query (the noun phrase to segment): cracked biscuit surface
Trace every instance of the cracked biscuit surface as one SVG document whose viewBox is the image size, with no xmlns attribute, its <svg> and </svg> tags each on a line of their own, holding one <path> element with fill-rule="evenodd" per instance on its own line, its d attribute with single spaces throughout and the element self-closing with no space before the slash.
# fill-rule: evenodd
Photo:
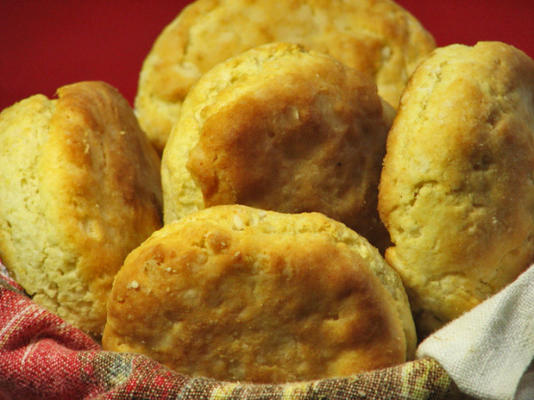
<svg viewBox="0 0 534 400">
<path fill-rule="evenodd" d="M 82 82 L 58 88 L 58 98 L 49 99 L 43 95 L 31 96 L 2 111 L 0 115 L 0 256 L 10 272 L 34 300 L 74 325 L 95 336 L 101 335 L 105 321 L 105 306 L 113 277 L 128 253 L 161 225 L 161 191 L 158 156 L 139 127 L 128 103 L 115 89 L 102 82 Z"/>
<path fill-rule="evenodd" d="M 402 98 L 398 114 L 389 135 L 379 191 L 379 213 L 391 235 L 393 246 L 386 251 L 386 258 L 402 277 L 412 302 L 418 328 L 425 335 L 468 310 L 498 291 L 517 277 L 534 259 L 534 61 L 512 46 L 497 42 L 481 42 L 473 47 L 454 45 L 438 49 L 416 70 Z"/>
<path fill-rule="evenodd" d="M 347 224 L 383 251 L 390 239 L 378 216 L 377 207 L 378 183 L 387 135 L 394 111 L 377 95 L 374 83 L 365 76 L 326 55 L 307 50 L 295 44 L 272 43 L 255 48 L 223 62 L 204 75 L 189 93 L 182 109 L 181 118 L 174 127 L 162 157 L 162 178 L 165 224 L 200 209 L 219 204 L 241 204 L 288 213 L 295 212 L 316 211 Z"/>
<path fill-rule="evenodd" d="M 237 205 L 223 205 L 202 210 L 163 227 L 129 255 L 115 280 L 108 308 L 108 318 L 103 337 L 103 348 L 116 351 L 144 353 L 183 374 L 249 382 L 285 382 L 331 376 L 342 376 L 400 363 L 413 356 L 416 341 L 414 327 L 406 295 L 399 278 L 375 249 L 363 238 L 343 225 L 318 213 L 285 214 Z"/>
<path fill-rule="evenodd" d="M 172 128 L 179 115 L 182 103 L 191 86 L 205 73 L 215 65 L 233 56 L 260 45 L 278 41 L 296 43 L 329 55 L 371 77 L 376 83 L 381 96 L 395 108 L 406 82 L 418 63 L 435 47 L 434 39 L 409 12 L 390 0 L 356 0 L 342 1 L 320 0 L 197 0 L 184 9 L 160 34 L 143 64 L 139 80 L 139 87 L 135 102 L 135 108 L 141 124 L 156 148 L 162 151 Z"/>
</svg>

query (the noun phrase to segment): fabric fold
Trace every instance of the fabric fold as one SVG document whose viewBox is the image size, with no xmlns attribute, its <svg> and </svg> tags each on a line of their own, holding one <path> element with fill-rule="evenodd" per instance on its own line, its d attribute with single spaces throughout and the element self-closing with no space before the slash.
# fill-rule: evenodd
<svg viewBox="0 0 534 400">
<path fill-rule="evenodd" d="M 417 351 L 417 357 L 432 357 L 442 365 L 462 391 L 476 398 L 492 400 L 521 399 L 525 394 L 534 392 L 534 375 L 531 363 L 534 356 L 534 266 L 532 266 L 514 282 L 492 297 L 431 335 L 420 344 Z M 525 373 L 530 364 L 529 373 Z"/>
<path fill-rule="evenodd" d="M 239 382 L 224 382 L 202 377 L 189 377 L 174 372 L 144 355 L 103 351 L 99 344 L 79 330 L 66 323 L 60 318 L 32 302 L 14 282 L 0 271 L 0 400 L 21 399 L 29 400 L 36 399 L 140 399 L 167 400 L 179 398 L 189 400 L 260 399 L 267 400 L 290 399 L 301 400 L 324 399 L 361 399 L 418 400 L 461 399 L 465 398 L 458 390 L 443 368 L 433 359 L 425 358 L 396 366 L 347 377 L 281 384 L 250 384 Z"/>
</svg>

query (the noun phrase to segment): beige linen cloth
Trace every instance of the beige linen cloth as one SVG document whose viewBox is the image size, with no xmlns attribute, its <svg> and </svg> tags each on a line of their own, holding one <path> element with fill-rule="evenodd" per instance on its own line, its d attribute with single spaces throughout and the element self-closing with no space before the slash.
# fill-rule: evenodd
<svg viewBox="0 0 534 400">
<path fill-rule="evenodd" d="M 534 400 L 534 366 L 532 362 L 534 355 L 534 264 L 515 281 L 500 292 L 462 316 L 431 335 L 420 344 L 417 350 L 417 357 L 431 357 L 437 360 L 448 373 L 462 392 L 479 399 L 518 400 Z"/>
</svg>

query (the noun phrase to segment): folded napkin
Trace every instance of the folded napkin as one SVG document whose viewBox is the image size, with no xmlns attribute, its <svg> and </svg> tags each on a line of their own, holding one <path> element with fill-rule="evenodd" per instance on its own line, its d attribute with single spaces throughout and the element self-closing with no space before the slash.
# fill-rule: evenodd
<svg viewBox="0 0 534 400">
<path fill-rule="evenodd" d="M 393 367 L 347 377 L 275 385 L 224 382 L 201 377 L 190 377 L 179 374 L 142 355 L 103 351 L 99 344 L 83 333 L 31 301 L 17 284 L 4 274 L 0 265 L 0 400 L 15 399 L 145 399 L 259 400 L 292 399 L 298 400 L 327 399 L 375 399 L 404 400 L 481 398 L 486 399 L 512 399 L 515 391 L 518 399 L 533 399 L 532 372 L 524 373 L 533 355 L 533 267 L 502 292 L 428 338 L 419 347 L 417 360 Z"/>
<path fill-rule="evenodd" d="M 427 338 L 418 346 L 417 357 L 431 357 L 440 363 L 463 392 L 479 399 L 495 399 L 502 400 L 511 399 L 534 400 L 534 366 L 532 362 L 534 355 L 534 266 L 530 266 L 517 280 L 489 299 Z"/>
<path fill-rule="evenodd" d="M 126 399 L 243 400 L 247 399 L 264 400 L 293 399 L 297 400 L 358 399 L 420 400 L 429 399 L 461 399 L 465 398 L 457 389 L 452 380 L 434 359 L 425 358 L 393 367 L 347 377 L 274 385 L 223 382 L 200 377 L 188 377 L 172 371 L 143 355 L 110 352 L 102 350 L 99 344 L 79 330 L 66 323 L 60 318 L 32 302 L 18 285 L 0 271 L 0 400 L 17 399 Z"/>
</svg>

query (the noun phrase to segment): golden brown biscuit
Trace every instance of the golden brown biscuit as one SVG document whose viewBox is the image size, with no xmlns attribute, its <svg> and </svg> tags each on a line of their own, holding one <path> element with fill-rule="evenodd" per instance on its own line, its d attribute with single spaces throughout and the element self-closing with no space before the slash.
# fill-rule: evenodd
<svg viewBox="0 0 534 400">
<path fill-rule="evenodd" d="M 318 213 L 300 214 L 283 214 L 230 204 L 201 210 L 159 230 L 129 255 L 116 277 L 108 307 L 108 318 L 103 338 L 104 348 L 116 351 L 143 353 L 184 374 L 253 382 L 279 382 L 345 375 L 400 363 L 412 356 L 415 346 L 415 332 L 407 298 L 399 278 L 367 241 L 343 225 Z"/>
<path fill-rule="evenodd" d="M 378 216 L 377 207 L 378 183 L 388 130 L 392 119 L 392 109 L 380 100 L 373 81 L 326 55 L 307 51 L 298 45 L 273 43 L 249 50 L 216 66 L 201 78 L 184 101 L 181 118 L 173 130 L 162 159 L 162 182 L 164 197 L 164 218 L 167 223 L 207 206 L 235 203 L 284 212 L 318 211 L 348 225 L 383 250 L 390 239 Z"/>
<path fill-rule="evenodd" d="M 379 195 L 379 212 L 390 232 L 394 246 L 387 250 L 386 258 L 402 277 L 412 301 L 418 327 L 423 333 L 428 333 L 489 297 L 517 277 L 534 259 L 534 61 L 512 46 L 496 42 L 482 42 L 473 47 L 454 45 L 439 49 L 416 70 L 402 98 L 400 108 L 389 136 Z"/>
<path fill-rule="evenodd" d="M 161 190 L 158 157 L 140 128 L 127 101 L 113 88 L 101 82 L 82 82 L 59 88 L 57 99 L 49 99 L 42 95 L 32 96 L 4 110 L 0 115 L 0 256 L 14 277 L 37 302 L 92 335 L 101 335 L 105 321 L 105 304 L 114 276 L 128 253 L 161 225 Z"/>
<path fill-rule="evenodd" d="M 301 44 L 311 49 L 331 55 L 342 62 L 369 75 L 376 81 L 380 95 L 396 108 L 401 93 L 414 68 L 435 46 L 434 39 L 409 12 L 390 0 L 356 0 L 342 1 L 320 0 L 197 0 L 184 9 L 162 32 L 154 44 L 142 67 L 135 107 L 141 125 L 156 148 L 162 151 L 172 127 L 178 118 L 182 102 L 190 88 L 204 73 L 225 59 L 262 44 L 279 41 Z"/>
</svg>

